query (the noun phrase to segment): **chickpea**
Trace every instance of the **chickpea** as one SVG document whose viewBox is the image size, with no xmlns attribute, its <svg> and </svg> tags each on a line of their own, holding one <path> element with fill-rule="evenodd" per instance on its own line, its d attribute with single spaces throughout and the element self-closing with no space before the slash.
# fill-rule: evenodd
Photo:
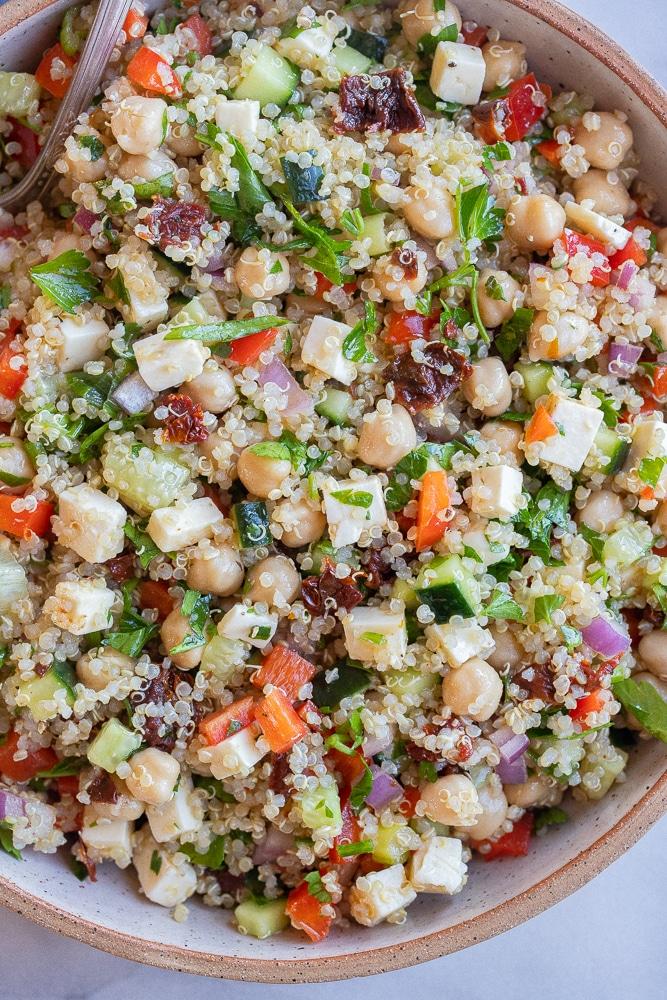
<svg viewBox="0 0 667 1000">
<path fill-rule="evenodd" d="M 403 33 L 410 44 L 415 46 L 423 35 L 431 33 L 432 29 L 436 27 L 441 29 L 450 24 L 456 24 L 459 33 L 463 22 L 458 8 L 452 3 L 447 0 L 444 12 L 435 10 L 434 0 L 406 0 L 399 9 L 399 18 Z"/>
<path fill-rule="evenodd" d="M 655 511 L 653 516 L 654 522 L 663 536 L 667 538 L 667 500 L 663 500 Z"/>
<path fill-rule="evenodd" d="M 111 130 L 118 144 L 125 152 L 133 154 L 148 154 L 156 150 L 162 145 L 167 106 L 161 98 L 150 98 L 138 96 L 131 96 L 123 99 L 111 117 L 110 124 Z"/>
<path fill-rule="evenodd" d="M 659 230 L 656 234 L 656 247 L 658 252 L 664 256 L 667 256 L 667 227 L 666 227 Z"/>
<path fill-rule="evenodd" d="M 621 164 L 633 144 L 633 133 L 629 126 L 612 112 L 589 112 L 584 115 L 575 128 L 573 137 L 574 143 L 583 147 L 586 158 L 592 167 L 607 170 L 614 170 Z M 597 128 L 590 125 L 599 123 Z"/>
<path fill-rule="evenodd" d="M 274 510 L 274 518 L 284 528 L 280 539 L 285 546 L 292 548 L 298 548 L 312 543 L 320 539 L 326 528 L 326 520 L 321 510 L 313 508 L 305 499 L 295 500 L 287 500 L 278 504 Z"/>
<path fill-rule="evenodd" d="M 667 350 L 667 295 L 656 295 L 648 315 L 647 322 L 661 343 L 663 350 Z"/>
<path fill-rule="evenodd" d="M 201 661 L 203 650 L 203 646 L 171 655 L 170 650 L 180 644 L 191 632 L 190 619 L 182 614 L 180 609 L 176 608 L 166 617 L 161 626 L 160 631 L 161 640 L 174 665 L 183 670 L 191 670 L 198 666 Z"/>
<path fill-rule="evenodd" d="M 477 657 L 473 657 L 465 662 L 461 667 L 450 669 L 443 679 L 442 686 L 442 695 L 444 703 L 457 715 L 467 716 L 478 722 L 486 721 L 493 715 L 501 701 L 503 693 L 503 684 L 498 674 L 489 663 Z"/>
<path fill-rule="evenodd" d="M 536 774 L 528 777 L 525 782 L 518 784 L 504 784 L 504 791 L 508 804 L 526 809 L 539 806 L 556 805 L 562 797 L 562 791 L 554 780 L 543 774 Z"/>
<path fill-rule="evenodd" d="M 306 295 L 297 295 L 293 293 L 289 293 L 286 297 L 286 306 L 290 310 L 289 315 L 291 319 L 298 320 L 304 318 L 309 318 L 321 314 L 323 306 L 322 300 L 314 296 Z"/>
<path fill-rule="evenodd" d="M 667 682 L 651 672 L 646 671 L 642 671 L 632 675 L 632 680 L 638 683 L 646 682 L 650 684 L 660 696 L 663 700 L 667 701 Z M 633 714 L 628 712 L 627 717 L 628 724 L 631 729 L 638 731 L 644 729 Z"/>
<path fill-rule="evenodd" d="M 180 773 L 180 764 L 171 754 L 152 747 L 139 751 L 130 758 L 130 773 L 125 780 L 130 795 L 142 802 L 153 805 L 163 804 L 172 798 Z"/>
<path fill-rule="evenodd" d="M 272 442 L 262 442 L 257 445 L 253 445 L 245 449 L 238 458 L 237 471 L 239 478 L 248 491 L 254 495 L 266 500 L 274 490 L 280 490 L 283 482 L 290 473 L 292 467 L 289 459 L 271 457 L 261 452 L 271 446 Z"/>
<path fill-rule="evenodd" d="M 520 251 L 545 253 L 552 248 L 554 242 L 562 234 L 566 219 L 565 211 L 556 200 L 545 194 L 521 196 L 512 201 L 506 219 L 507 234 Z"/>
<path fill-rule="evenodd" d="M 53 237 L 53 241 L 50 256 L 50 260 L 69 250 L 83 250 L 82 241 L 82 237 L 76 233 L 72 232 L 56 232 Z M 92 255 L 89 251 L 87 255 L 92 259 Z"/>
<path fill-rule="evenodd" d="M 88 808 L 94 811 L 98 817 L 123 820 L 132 822 L 140 818 L 144 811 L 144 804 L 129 794 L 125 782 L 114 775 L 109 776 L 116 790 L 116 797 L 114 802 L 95 802 Z"/>
<path fill-rule="evenodd" d="M 522 425 L 513 422 L 503 421 L 489 421 L 480 428 L 480 435 L 484 440 L 497 443 L 499 447 L 499 453 L 503 456 L 503 460 L 510 464 L 508 460 L 513 459 L 512 463 L 518 467 L 523 463 L 524 457 L 519 446 L 523 439 L 523 432 Z"/>
<path fill-rule="evenodd" d="M 600 170 L 591 170 L 573 182 L 573 193 L 578 203 L 587 200 L 593 201 L 593 209 L 606 216 L 626 216 L 631 212 L 632 199 L 618 176 L 612 173 L 608 174 Z"/>
<path fill-rule="evenodd" d="M 426 284 L 427 278 L 427 270 L 422 260 L 417 259 L 413 251 L 400 249 L 378 258 L 373 267 L 372 272 L 375 283 L 386 300 L 393 302 L 404 302 L 407 293 L 418 294 Z M 414 272 L 414 277 L 409 276 Z"/>
<path fill-rule="evenodd" d="M 663 682 L 667 682 L 667 631 L 652 631 L 642 637 L 638 645 L 638 652 L 641 663 L 649 672 Z"/>
<path fill-rule="evenodd" d="M 268 557 L 255 565 L 248 571 L 248 578 L 249 588 L 246 595 L 252 602 L 265 602 L 270 605 L 278 604 L 283 606 L 294 601 L 300 592 L 301 586 L 301 577 L 292 559 L 282 555 Z"/>
<path fill-rule="evenodd" d="M 165 153 L 160 150 L 156 150 L 150 155 L 137 155 L 127 154 L 122 157 L 116 169 L 117 175 L 122 179 L 128 181 L 138 181 L 145 182 L 152 181 L 176 170 L 176 166 L 173 160 Z"/>
<path fill-rule="evenodd" d="M 441 179 L 432 177 L 427 187 L 412 185 L 405 190 L 407 200 L 403 207 L 403 214 L 410 227 L 421 235 L 433 240 L 445 239 L 454 233 L 454 200 Z"/>
<path fill-rule="evenodd" d="M 524 654 L 521 648 L 518 644 L 512 632 L 508 629 L 502 631 L 492 628 L 490 630 L 495 643 L 495 648 L 493 652 L 487 654 L 487 662 L 497 670 L 503 670 L 508 666 L 512 669 L 516 668 L 524 660 Z"/>
<path fill-rule="evenodd" d="M 244 579 L 244 568 L 239 552 L 230 545 L 221 544 L 212 548 L 205 554 L 193 558 L 189 563 L 186 577 L 188 586 L 192 589 L 222 597 L 231 595 L 241 587 Z"/>
<path fill-rule="evenodd" d="M 108 174 L 109 166 L 106 150 L 97 159 L 93 160 L 89 149 L 80 145 L 77 137 L 71 136 L 66 140 L 63 158 L 67 166 L 67 174 L 75 183 L 93 183 L 104 178 Z M 99 139 L 98 134 L 94 137 Z"/>
<path fill-rule="evenodd" d="M 490 328 L 498 327 L 512 316 L 515 310 L 514 302 L 519 289 L 518 283 L 505 271 L 486 268 L 481 271 L 477 288 L 477 301 L 481 317 L 484 325 Z"/>
<path fill-rule="evenodd" d="M 486 67 L 483 89 L 486 93 L 498 87 L 504 87 L 512 81 L 525 75 L 527 68 L 525 44 L 515 41 L 499 40 L 495 42 L 487 42 L 482 47 L 482 53 Z"/>
<path fill-rule="evenodd" d="M 236 384 L 231 373 L 214 359 L 210 359 L 205 365 L 202 374 L 186 383 L 184 389 L 193 401 L 209 412 L 217 415 L 226 411 L 234 404 L 237 398 Z"/>
<path fill-rule="evenodd" d="M 411 416 L 404 407 L 398 404 L 393 404 L 389 413 L 376 411 L 364 418 L 358 444 L 358 455 L 362 462 L 380 469 L 388 469 L 394 466 L 406 455 L 415 448 L 417 441 L 416 431 Z"/>
<path fill-rule="evenodd" d="M 181 124 L 171 124 L 167 138 L 165 143 L 170 151 L 177 156 L 184 157 L 195 157 L 200 155 L 203 151 L 203 147 L 195 137 L 195 128 L 185 122 Z"/>
<path fill-rule="evenodd" d="M 254 247 L 247 247 L 242 253 L 237 262 L 234 271 L 235 280 L 241 292 L 245 295 L 256 300 L 264 300 L 285 293 L 290 284 L 290 268 L 287 256 L 281 253 L 273 253 L 266 248 L 258 249 Z"/>
<path fill-rule="evenodd" d="M 471 376 L 463 384 L 462 390 L 465 398 L 471 405 L 485 416 L 492 417 L 500 415 L 508 409 L 512 401 L 512 388 L 506 368 L 501 359 L 496 357 L 487 357 L 474 364 Z"/>
<path fill-rule="evenodd" d="M 114 681 L 118 680 L 123 675 L 130 675 L 134 672 L 135 659 L 109 647 L 96 650 L 91 650 L 83 654 L 77 661 L 75 669 L 78 680 L 88 688 L 94 691 L 101 691 Z"/>
<path fill-rule="evenodd" d="M 479 801 L 477 789 L 469 777 L 458 773 L 445 776 L 432 783 L 428 784 L 421 789 L 420 801 L 424 806 L 424 814 L 431 820 L 448 825 L 456 825 L 462 827 L 473 826 L 482 810 Z"/>
<path fill-rule="evenodd" d="M 483 811 L 472 826 L 468 826 L 462 831 L 475 840 L 483 840 L 493 836 L 498 830 L 506 818 L 508 807 L 507 799 L 503 790 L 502 784 L 496 775 L 492 775 L 482 786 L 477 789 L 479 804 Z"/>
<path fill-rule="evenodd" d="M 578 513 L 577 518 L 578 522 L 597 532 L 606 534 L 611 530 L 624 513 L 624 508 L 621 498 L 610 490 L 604 489 L 591 495 L 584 506 Z"/>
<path fill-rule="evenodd" d="M 555 323 L 549 321 L 547 312 L 539 311 L 534 317 L 528 337 L 528 348 L 530 361 L 551 360 L 561 360 L 574 354 L 576 350 L 584 344 L 588 337 L 590 330 L 590 323 L 585 317 L 573 312 L 564 312 L 559 315 Z M 556 337 L 547 340 L 543 333 L 543 329 L 548 326 L 556 329 Z"/>
<path fill-rule="evenodd" d="M 32 480 L 35 474 L 35 469 L 32 462 L 26 452 L 23 443 L 20 439 L 9 436 L 3 436 L 0 440 L 0 472 L 26 480 Z M 0 493 L 9 494 L 22 494 L 27 489 L 28 483 L 21 485 L 11 486 L 0 483 Z"/>
</svg>

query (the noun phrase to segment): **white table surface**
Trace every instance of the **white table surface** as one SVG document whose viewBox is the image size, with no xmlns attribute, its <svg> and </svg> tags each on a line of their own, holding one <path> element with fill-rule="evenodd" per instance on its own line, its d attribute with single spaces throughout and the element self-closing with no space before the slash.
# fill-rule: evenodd
<svg viewBox="0 0 667 1000">
<path fill-rule="evenodd" d="M 465 951 L 421 966 L 352 983 L 352 1000 L 363 993 L 364 1000 L 399 1000 L 410 995 L 417 1000 L 430 996 L 452 1000 L 564 1000 L 565 996 L 574 1000 L 663 1000 L 667 994 L 664 960 L 667 887 L 667 817 L 622 858 L 583 889 L 540 916 L 506 934 Z M 303 987 L 229 983 L 148 968 L 110 956 L 45 930 L 5 910 L 0 910 L 0 999 L 9 1000 L 137 1000 L 157 995 L 161 1000 L 224 998 L 258 1000 L 268 994 L 277 1000 L 332 1000 L 351 987 L 339 984 Z M 657 78 L 667 83 L 667 63 L 663 31 L 664 0 L 639 0 L 629 5 L 626 0 L 570 0 L 570 6 L 607 31 Z"/>
</svg>

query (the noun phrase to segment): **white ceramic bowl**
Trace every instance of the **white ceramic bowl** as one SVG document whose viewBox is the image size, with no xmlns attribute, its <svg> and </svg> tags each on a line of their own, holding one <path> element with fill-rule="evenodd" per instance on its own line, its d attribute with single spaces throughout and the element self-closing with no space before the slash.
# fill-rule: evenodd
<svg viewBox="0 0 667 1000">
<path fill-rule="evenodd" d="M 0 853 L 0 882 L 3 904 L 47 927 L 123 957 L 163 967 L 224 978 L 286 983 L 333 980 L 377 973 L 415 964 L 471 945 L 518 924 L 573 892 L 628 849 L 667 808 L 666 747 L 656 741 L 644 742 L 629 762 L 627 782 L 615 786 L 602 802 L 583 808 L 568 804 L 572 822 L 535 842 L 528 858 L 492 863 L 474 862 L 466 889 L 456 897 L 420 896 L 404 925 L 340 929 L 316 946 L 293 932 L 261 941 L 237 934 L 227 913 L 192 902 L 188 922 L 177 924 L 167 911 L 147 902 L 138 894 L 134 877 L 109 865 L 102 866 L 97 884 L 78 882 L 60 858 L 27 852 L 27 861 L 21 864 Z M 667 158 L 667 94 L 613 42 L 577 15 L 550 0 L 460 0 L 464 16 L 499 28 L 503 37 L 526 42 L 531 69 L 554 86 L 591 92 L 600 108 L 623 109 L 630 116 L 644 176 L 660 194 L 663 214 L 667 217 L 667 189 L 662 168 Z M 0 68 L 32 69 L 51 40 L 69 0 L 9 0 L 0 10 Z"/>
</svg>

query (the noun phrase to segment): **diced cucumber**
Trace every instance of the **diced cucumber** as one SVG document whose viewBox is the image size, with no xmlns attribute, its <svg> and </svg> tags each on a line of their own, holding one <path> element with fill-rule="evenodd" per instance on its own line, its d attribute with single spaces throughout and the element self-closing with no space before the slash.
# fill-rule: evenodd
<svg viewBox="0 0 667 1000">
<path fill-rule="evenodd" d="M 553 365 L 545 362 L 531 363 L 522 363 L 520 362 L 515 365 L 515 369 L 522 375 L 524 382 L 523 393 L 528 402 L 533 403 L 540 397 L 549 394 L 548 383 L 553 374 Z"/>
<path fill-rule="evenodd" d="M 582 780 L 579 786 L 589 800 L 598 800 L 604 797 L 616 779 L 624 769 L 628 758 L 628 754 L 608 743 L 597 740 L 592 744 L 588 745 L 586 749 L 586 755 L 579 768 Z M 585 777 L 593 773 L 600 783 L 595 787 L 589 787 Z"/>
<path fill-rule="evenodd" d="M 40 97 L 40 87 L 33 74 L 7 71 L 0 71 L 0 115 L 11 115 L 15 117 L 24 117 L 29 113 L 34 102 Z"/>
<path fill-rule="evenodd" d="M 19 684 L 19 691 L 21 695 L 21 702 L 25 702 L 35 721 L 46 721 L 57 716 L 57 710 L 47 708 L 48 703 L 52 702 L 57 691 L 65 690 L 65 697 L 68 705 L 73 705 L 75 698 L 74 686 L 76 682 L 76 677 L 71 666 L 66 663 L 54 663 L 44 675 Z"/>
<path fill-rule="evenodd" d="M 438 675 L 431 673 L 424 673 L 416 669 L 409 668 L 405 670 L 391 670 L 383 672 L 383 679 L 390 692 L 400 698 L 406 695 L 421 696 L 434 689 L 439 679 Z"/>
<path fill-rule="evenodd" d="M 245 501 L 232 505 L 232 516 L 238 535 L 241 548 L 250 548 L 271 545 L 272 537 L 269 525 L 269 519 L 266 504 L 262 501 Z"/>
<path fill-rule="evenodd" d="M 604 457 L 600 464 L 600 471 L 608 475 L 616 473 L 624 463 L 630 447 L 630 443 L 622 438 L 616 431 L 602 424 L 594 440 L 594 444 Z"/>
<path fill-rule="evenodd" d="M 351 28 L 346 38 L 347 45 L 370 59 L 375 63 L 382 63 L 389 43 L 387 38 L 379 35 Z"/>
<path fill-rule="evenodd" d="M 364 691 L 370 686 L 371 678 L 370 672 L 343 662 L 337 665 L 338 678 L 327 684 L 324 671 L 317 675 L 313 682 L 313 701 L 320 707 L 324 706 L 333 707 L 338 705 L 343 699 Z"/>
<path fill-rule="evenodd" d="M 391 246 L 388 241 L 385 231 L 386 222 L 389 217 L 388 213 L 379 213 L 363 219 L 363 229 L 361 234 L 359 240 L 370 238 L 370 245 L 368 249 L 369 256 L 379 256 L 389 252 L 391 250 Z"/>
<path fill-rule="evenodd" d="M 333 52 L 334 64 L 342 76 L 353 75 L 364 75 L 372 65 L 373 61 L 365 55 L 349 45 L 343 46 L 335 46 Z"/>
<path fill-rule="evenodd" d="M 15 613 L 18 602 L 28 596 L 28 586 L 25 568 L 7 551 L 0 550 L 0 611 L 5 614 L 11 616 Z"/>
<path fill-rule="evenodd" d="M 206 645 L 203 651 L 200 668 L 203 672 L 214 675 L 216 679 L 225 683 L 233 676 L 244 662 L 248 651 L 246 644 L 239 640 L 231 639 L 221 635 L 215 635 Z"/>
<path fill-rule="evenodd" d="M 404 602 L 406 609 L 415 611 L 419 604 L 413 585 L 407 581 L 397 578 L 393 581 L 391 596 Z"/>
<path fill-rule="evenodd" d="M 474 617 L 481 609 L 479 584 L 471 573 L 465 569 L 459 556 L 453 555 L 436 557 L 422 569 L 417 579 L 416 594 L 420 602 L 427 605 L 435 615 L 435 622 L 439 624 L 448 621 L 457 614 L 464 618 Z"/>
<path fill-rule="evenodd" d="M 183 488 L 190 480 L 190 470 L 174 458 L 175 451 L 164 449 L 150 449 L 135 440 L 132 435 L 114 435 L 107 438 L 102 459 L 104 481 L 118 491 L 120 499 L 141 516 L 148 516 L 154 509 L 170 506 L 179 496 Z"/>
<path fill-rule="evenodd" d="M 403 863 L 408 857 L 408 850 L 400 844 L 398 837 L 401 832 L 405 830 L 405 826 L 400 824 L 391 824 L 387 826 L 380 825 L 378 828 L 372 853 L 373 859 L 382 864 L 390 865 Z"/>
<path fill-rule="evenodd" d="M 88 749 L 87 756 L 90 763 L 101 768 L 110 773 L 114 773 L 119 764 L 125 760 L 133 753 L 138 750 L 141 744 L 141 738 L 139 734 L 130 730 L 115 718 L 110 718 L 101 728 Z"/>
<path fill-rule="evenodd" d="M 327 418 L 330 422 L 336 426 L 344 426 L 348 424 L 348 415 L 352 400 L 351 395 L 346 391 L 330 387 L 325 389 L 325 394 L 323 399 L 315 405 L 315 410 L 318 414 Z"/>
<path fill-rule="evenodd" d="M 233 93 L 234 98 L 240 100 L 248 99 L 259 101 L 262 106 L 270 104 L 285 105 L 298 85 L 300 77 L 299 71 L 289 62 L 268 46 L 263 45 L 258 48 L 255 61 Z"/>
<path fill-rule="evenodd" d="M 649 525 L 644 521 L 637 521 L 625 525 L 612 533 L 606 540 L 603 547 L 603 561 L 621 567 L 627 566 L 636 562 L 650 550 L 653 542 L 653 536 Z"/>
<path fill-rule="evenodd" d="M 342 820 L 339 794 L 337 786 L 333 783 L 325 786 L 319 785 L 312 789 L 306 789 L 298 793 L 296 798 L 300 808 L 303 825 L 314 831 L 326 828 L 336 835 L 340 832 L 342 825 Z"/>
<path fill-rule="evenodd" d="M 242 933 L 261 939 L 265 939 L 286 929 L 290 922 L 285 911 L 285 898 L 261 900 L 255 898 L 246 900 L 235 908 L 234 914 L 238 929 Z"/>
</svg>

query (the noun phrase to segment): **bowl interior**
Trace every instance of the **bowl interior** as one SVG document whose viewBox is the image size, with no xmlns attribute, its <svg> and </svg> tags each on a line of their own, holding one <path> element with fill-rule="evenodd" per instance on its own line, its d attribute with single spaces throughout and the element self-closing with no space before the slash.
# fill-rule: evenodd
<svg viewBox="0 0 667 1000">
<path fill-rule="evenodd" d="M 271 982 L 299 982 L 341 978 L 380 972 L 422 961 L 469 945 L 515 925 L 571 892 L 629 847 L 661 813 L 667 803 L 664 745 L 646 741 L 630 761 L 627 782 L 616 785 L 602 802 L 583 808 L 570 803 L 571 822 L 537 841 L 529 857 L 515 862 L 473 863 L 467 887 L 457 897 L 422 896 L 410 907 L 408 920 L 402 926 L 382 925 L 370 930 L 353 925 L 338 930 L 316 947 L 292 933 L 261 942 L 237 934 L 227 913 L 193 902 L 187 923 L 176 923 L 168 912 L 141 899 L 132 876 L 105 865 L 96 884 L 78 883 L 59 857 L 30 854 L 28 862 L 20 865 L 6 855 L 0 855 L 0 877 L 4 902 L 45 925 L 128 958 L 202 974 Z M 591 92 L 600 108 L 623 109 L 630 116 L 646 179 L 661 195 L 662 210 L 667 216 L 667 188 L 660 175 L 667 152 L 666 95 L 608 39 L 567 10 L 547 0 L 461 0 L 463 16 L 498 26 L 503 37 L 525 41 L 532 69 L 554 86 Z M 0 12 L 0 68 L 32 69 L 52 37 L 69 0 L 8 1 Z M 598 59 L 585 46 L 598 51 Z"/>
</svg>

